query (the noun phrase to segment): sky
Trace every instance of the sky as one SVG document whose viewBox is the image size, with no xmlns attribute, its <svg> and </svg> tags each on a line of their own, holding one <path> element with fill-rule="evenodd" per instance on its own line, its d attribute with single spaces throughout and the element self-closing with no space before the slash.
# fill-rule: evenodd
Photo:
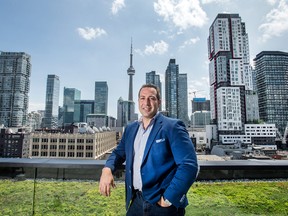
<svg viewBox="0 0 288 216">
<path fill-rule="evenodd" d="M 11 52 L 25 52 L 31 56 L 32 69 L 30 78 L 29 111 L 45 110 L 45 99 L 46 83 L 48 74 L 58 75 L 60 79 L 60 98 L 59 105 L 63 106 L 63 88 L 75 88 L 81 91 L 81 100 L 94 100 L 94 93 L 95 81 L 107 81 L 108 87 L 108 114 L 117 118 L 117 101 L 121 96 L 124 100 L 128 100 L 128 90 L 129 78 L 126 72 L 130 65 L 130 57 L 131 39 L 133 46 L 133 65 L 136 71 L 133 80 L 134 84 L 133 97 L 137 107 L 137 96 L 139 88 L 146 82 L 146 72 L 155 71 L 160 75 L 164 89 L 165 71 L 170 59 L 174 58 L 179 66 L 179 73 L 186 73 L 188 77 L 188 102 L 189 116 L 191 112 L 191 101 L 194 96 L 209 98 L 209 85 L 208 54 L 207 41 L 209 28 L 219 13 L 238 13 L 245 24 L 249 39 L 251 66 L 256 55 L 262 51 L 288 51 L 287 41 L 288 35 L 288 0 L 45 0 L 0 0 L 0 51 Z"/>
</svg>

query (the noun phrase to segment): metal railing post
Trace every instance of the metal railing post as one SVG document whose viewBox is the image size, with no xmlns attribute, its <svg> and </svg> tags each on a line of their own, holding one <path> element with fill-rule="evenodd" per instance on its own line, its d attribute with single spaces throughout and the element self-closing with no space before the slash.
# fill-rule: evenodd
<svg viewBox="0 0 288 216">
<path fill-rule="evenodd" d="M 36 185 L 37 171 L 37 167 L 35 167 L 34 170 L 34 179 L 33 192 L 32 207 L 32 216 L 35 214 L 35 199 L 36 189 Z"/>
</svg>

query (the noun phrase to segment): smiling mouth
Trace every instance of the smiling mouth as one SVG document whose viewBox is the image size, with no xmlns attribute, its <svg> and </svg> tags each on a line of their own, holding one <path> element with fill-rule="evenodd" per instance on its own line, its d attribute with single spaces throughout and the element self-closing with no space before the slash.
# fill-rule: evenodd
<svg viewBox="0 0 288 216">
<path fill-rule="evenodd" d="M 151 111 L 151 107 L 146 107 L 142 108 L 143 110 L 147 111 Z"/>
</svg>

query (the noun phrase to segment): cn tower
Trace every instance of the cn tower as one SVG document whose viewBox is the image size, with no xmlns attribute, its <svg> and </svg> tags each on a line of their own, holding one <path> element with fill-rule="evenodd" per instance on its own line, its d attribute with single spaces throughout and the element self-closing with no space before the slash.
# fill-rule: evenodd
<svg viewBox="0 0 288 216">
<path fill-rule="evenodd" d="M 130 60 L 130 66 L 127 70 L 127 74 L 129 75 L 129 90 L 128 101 L 133 101 L 133 75 L 135 74 L 135 70 L 133 66 L 133 60 L 132 45 L 132 38 L 131 41 L 131 45 Z"/>
</svg>

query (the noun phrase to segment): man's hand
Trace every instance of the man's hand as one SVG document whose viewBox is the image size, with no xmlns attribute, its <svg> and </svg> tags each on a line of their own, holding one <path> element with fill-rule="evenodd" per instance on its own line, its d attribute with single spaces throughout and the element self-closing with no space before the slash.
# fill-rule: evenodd
<svg viewBox="0 0 288 216">
<path fill-rule="evenodd" d="M 114 177 L 113 177 L 111 169 L 107 167 L 105 167 L 102 169 L 102 173 L 100 179 L 99 187 L 99 191 L 102 195 L 106 196 L 110 196 L 111 192 L 111 187 L 114 188 L 115 188 Z"/>
<path fill-rule="evenodd" d="M 167 207 L 171 206 L 171 204 L 167 204 L 164 200 L 164 198 L 162 195 L 159 201 L 158 200 L 158 205 L 160 205 L 162 207 Z"/>
</svg>

